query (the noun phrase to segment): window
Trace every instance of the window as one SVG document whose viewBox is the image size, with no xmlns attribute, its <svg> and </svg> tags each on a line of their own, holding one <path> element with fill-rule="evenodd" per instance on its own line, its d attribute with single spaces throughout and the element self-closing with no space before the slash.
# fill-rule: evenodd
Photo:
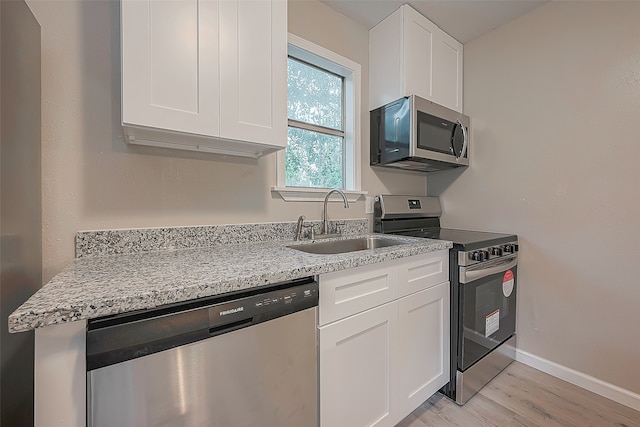
<svg viewBox="0 0 640 427">
<path fill-rule="evenodd" d="M 360 65 L 299 37 L 289 34 L 288 84 L 288 148 L 278 153 L 277 186 L 272 189 L 279 192 L 285 200 L 322 200 L 328 188 L 340 188 L 354 201 L 364 192 L 360 191 L 360 139 L 359 135 L 360 93 Z"/>
<path fill-rule="evenodd" d="M 288 187 L 344 188 L 345 165 L 344 158 L 344 78 L 331 72 L 306 63 L 290 56 L 288 60 L 288 143 L 285 154 L 285 182 Z"/>
</svg>

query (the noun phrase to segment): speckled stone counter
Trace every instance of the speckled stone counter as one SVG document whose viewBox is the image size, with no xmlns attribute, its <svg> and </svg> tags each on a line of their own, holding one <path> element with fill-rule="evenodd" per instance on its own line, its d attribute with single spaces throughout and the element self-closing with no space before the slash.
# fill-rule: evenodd
<svg viewBox="0 0 640 427">
<path fill-rule="evenodd" d="M 75 250 L 77 259 L 82 257 L 138 253 L 152 251 L 195 248 L 221 245 L 263 242 L 278 240 L 289 240 L 294 236 L 296 229 L 296 222 L 240 224 L 179 227 L 86 231 L 77 232 Z M 337 223 L 341 223 L 341 232 L 346 235 L 363 234 L 368 232 L 368 221 L 364 218 L 339 221 L 329 221 L 329 230 L 336 230 Z M 321 221 L 304 221 L 314 226 L 315 233 L 320 233 L 321 227 Z"/>
<path fill-rule="evenodd" d="M 300 244 L 291 240 L 278 240 L 273 234 L 270 239 L 251 239 L 246 241 L 180 249 L 157 249 L 171 246 L 170 239 L 150 246 L 141 239 L 135 240 L 141 244 L 123 245 L 119 247 L 139 247 L 146 245 L 146 250 L 108 250 L 114 245 L 105 245 L 100 250 L 92 243 L 92 252 L 119 254 L 96 256 L 81 255 L 9 316 L 9 332 L 19 332 L 56 324 L 138 310 L 266 285 L 279 282 L 450 248 L 452 242 L 385 235 L 405 243 L 401 245 L 334 255 L 313 255 L 286 246 Z M 361 235 L 355 227 L 356 232 L 345 238 Z M 122 243 L 121 237 L 110 236 Z M 187 234 L 194 231 L 184 228 Z"/>
</svg>

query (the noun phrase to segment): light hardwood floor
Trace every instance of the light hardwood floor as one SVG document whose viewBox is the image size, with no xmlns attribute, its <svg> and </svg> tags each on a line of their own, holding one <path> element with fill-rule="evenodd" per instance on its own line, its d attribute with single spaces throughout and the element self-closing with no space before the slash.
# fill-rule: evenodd
<svg viewBox="0 0 640 427">
<path fill-rule="evenodd" d="M 640 412 L 634 410 L 542 372 L 518 362 L 513 363 L 461 407 L 439 393 L 433 396 L 400 423 L 397 427 L 508 427 L 512 426 L 577 427 L 640 427 Z"/>
</svg>

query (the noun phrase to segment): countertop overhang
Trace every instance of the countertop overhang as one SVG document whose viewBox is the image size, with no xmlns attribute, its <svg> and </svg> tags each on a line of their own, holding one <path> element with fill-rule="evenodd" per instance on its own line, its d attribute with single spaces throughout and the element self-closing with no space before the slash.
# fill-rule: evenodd
<svg viewBox="0 0 640 427">
<path fill-rule="evenodd" d="M 208 247 L 92 257 L 76 258 L 61 272 L 9 316 L 9 332 L 20 332 L 62 323 L 140 310 L 268 285 L 274 283 L 336 271 L 451 248 L 453 242 L 384 234 L 384 237 L 403 241 L 402 245 L 331 255 L 309 254 L 287 247 L 301 242 L 285 241 L 257 242 L 237 244 L 224 244 Z M 374 234 L 344 236 L 344 238 L 377 236 Z"/>
</svg>

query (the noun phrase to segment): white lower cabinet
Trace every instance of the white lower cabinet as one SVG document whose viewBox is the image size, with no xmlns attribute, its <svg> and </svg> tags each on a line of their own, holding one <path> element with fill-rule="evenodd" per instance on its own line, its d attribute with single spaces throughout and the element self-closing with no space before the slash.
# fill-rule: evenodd
<svg viewBox="0 0 640 427">
<path fill-rule="evenodd" d="M 320 426 L 325 427 L 337 427 L 394 426 L 448 382 L 449 360 L 449 306 L 448 251 L 441 251 L 320 276 L 319 341 Z"/>
<path fill-rule="evenodd" d="M 397 399 L 395 394 L 398 378 L 398 354 L 396 350 L 398 346 L 398 305 L 394 302 L 389 303 L 330 324 L 320 328 L 320 394 L 321 398 L 320 413 L 321 425 L 326 427 L 395 426 L 397 417 Z"/>
<path fill-rule="evenodd" d="M 449 282 L 446 282 L 399 299 L 399 339 L 398 350 L 402 361 L 399 367 L 399 386 L 398 401 L 399 419 L 404 418 L 449 381 L 450 351 L 450 295 Z"/>
</svg>

